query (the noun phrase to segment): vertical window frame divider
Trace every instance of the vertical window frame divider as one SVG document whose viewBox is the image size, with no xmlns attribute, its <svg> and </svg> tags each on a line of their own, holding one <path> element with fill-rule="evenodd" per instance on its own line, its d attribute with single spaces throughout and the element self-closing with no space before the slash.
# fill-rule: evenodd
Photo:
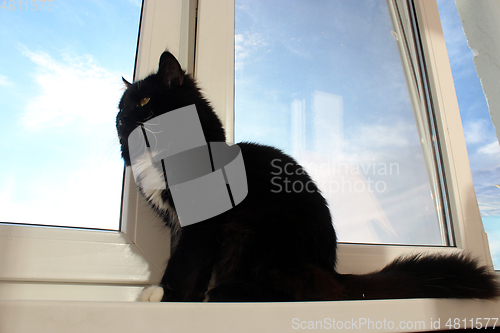
<svg viewBox="0 0 500 333">
<path fill-rule="evenodd" d="M 159 0 L 143 0 L 143 16 L 138 44 L 138 49 L 134 76 L 134 80 L 139 80 L 158 70 L 159 57 L 166 49 L 179 59 L 182 68 L 187 70 L 188 75 L 194 73 L 196 22 L 198 0 L 171 0 L 167 2 Z M 125 170 L 124 191 L 122 209 L 122 231 L 128 235 L 146 258 L 152 263 L 154 273 L 146 284 L 155 284 L 160 281 L 169 256 L 171 243 L 169 230 L 161 219 L 156 215 L 137 189 L 131 168 L 127 166 Z"/>
<path fill-rule="evenodd" d="M 202 90 L 207 97 L 222 122 L 226 132 L 226 141 L 234 143 L 234 58 L 234 20 L 235 2 L 232 0 L 213 1 L 209 0 L 198 0 L 198 10 L 195 65 L 196 69 L 196 78 Z"/>
</svg>

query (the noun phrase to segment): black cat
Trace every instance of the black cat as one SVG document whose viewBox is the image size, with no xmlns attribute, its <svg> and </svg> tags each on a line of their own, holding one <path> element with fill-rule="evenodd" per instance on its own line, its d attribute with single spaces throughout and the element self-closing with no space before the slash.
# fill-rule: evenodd
<svg viewBox="0 0 500 333">
<path fill-rule="evenodd" d="M 464 255 L 416 255 L 398 259 L 378 272 L 364 275 L 339 274 L 335 270 L 337 241 L 326 201 L 310 178 L 294 159 L 275 148 L 252 143 L 239 143 L 244 161 L 248 185 L 248 195 L 238 206 L 224 213 L 204 221 L 181 228 L 169 190 L 146 190 L 140 181 L 137 187 L 169 227 L 173 229 L 174 247 L 160 285 L 144 291 L 143 299 L 169 301 L 291 301 L 414 298 L 494 298 L 500 294 L 500 289 L 495 280 L 495 275 L 485 267 L 479 267 L 476 261 Z M 206 142 L 225 141 L 225 133 L 221 123 L 207 100 L 202 96 L 193 78 L 184 72 L 172 54 L 164 52 L 160 59 L 158 72 L 132 84 L 125 81 L 127 88 L 120 102 L 117 118 L 117 127 L 123 157 L 127 165 L 131 165 L 127 139 L 134 128 L 159 115 L 195 103 Z M 287 165 L 289 181 L 307 184 L 307 191 L 277 191 L 276 179 L 272 180 L 277 168 L 283 168 Z M 143 181 L 154 181 L 163 174 L 151 164 L 142 167 Z"/>
</svg>

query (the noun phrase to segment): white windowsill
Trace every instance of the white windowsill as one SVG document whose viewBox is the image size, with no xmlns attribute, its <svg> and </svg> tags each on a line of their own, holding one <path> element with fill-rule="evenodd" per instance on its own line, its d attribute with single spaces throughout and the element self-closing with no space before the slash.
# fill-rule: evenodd
<svg viewBox="0 0 500 333">
<path fill-rule="evenodd" d="M 457 317 L 463 326 L 463 318 L 469 325 L 471 318 L 475 324 L 476 318 L 498 318 L 500 314 L 500 302 L 472 300 L 457 300 L 413 299 L 408 300 L 351 301 L 337 302 L 258 303 L 142 303 L 120 302 L 45 301 L 0 301 L 0 329 L 1 333 L 46 332 L 105 332 L 109 333 L 140 332 L 273 332 L 322 331 L 321 329 L 297 328 L 300 323 L 304 326 L 317 321 L 329 324 L 332 319 L 346 323 L 356 322 L 359 328 L 363 320 L 374 325 L 387 325 L 386 329 L 368 328 L 366 323 L 358 331 L 401 332 L 413 332 L 434 330 L 430 323 L 440 320 L 440 330 L 447 329 L 446 323 L 451 317 L 452 323 Z M 400 322 L 416 324 L 423 322 L 425 327 L 399 329 Z M 387 329 L 391 321 L 394 325 L 394 329 Z M 323 326 L 323 330 L 333 330 Z"/>
<path fill-rule="evenodd" d="M 107 232 L 92 230 L 54 228 L 1 224 L 0 229 L 0 282 L 6 281 L 19 282 L 118 284 L 129 285 L 146 284 L 159 280 L 163 271 L 147 258 L 127 234 L 120 232 Z"/>
</svg>

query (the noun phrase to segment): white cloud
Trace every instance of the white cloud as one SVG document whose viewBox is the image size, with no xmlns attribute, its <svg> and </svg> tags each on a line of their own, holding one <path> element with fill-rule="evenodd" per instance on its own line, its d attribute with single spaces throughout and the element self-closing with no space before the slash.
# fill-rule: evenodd
<svg viewBox="0 0 500 333">
<path fill-rule="evenodd" d="M 75 121 L 82 121 L 95 124 L 109 122 L 116 114 L 117 106 L 122 90 L 119 73 L 113 73 L 99 66 L 91 55 L 79 56 L 72 54 L 63 54 L 61 60 L 57 60 L 47 53 L 39 51 L 35 52 L 25 49 L 23 53 L 37 66 L 34 72 L 34 78 L 41 90 L 40 95 L 30 98 L 21 119 L 23 124 L 26 128 L 37 128 L 69 125 Z"/>
<path fill-rule="evenodd" d="M 263 47 L 267 45 L 265 38 L 261 34 L 257 33 L 253 33 L 249 34 L 245 33 L 243 34 L 235 34 L 235 69 L 236 71 L 244 67 L 244 61 L 247 60 L 251 56 L 253 56 L 263 49 Z"/>
<path fill-rule="evenodd" d="M 357 129 L 348 131 L 353 136 L 345 139 L 344 143 L 346 152 L 353 152 L 351 158 L 360 159 L 365 159 L 370 160 L 374 158 L 382 158 L 382 156 L 400 154 L 408 150 L 410 146 L 415 146 L 418 142 L 418 135 L 413 125 L 402 121 L 398 121 L 390 124 L 374 124 L 362 125 Z"/>
<path fill-rule="evenodd" d="M 482 147 L 478 149 L 478 152 L 484 154 L 500 154 L 500 146 L 498 141 L 496 141 Z"/>
<path fill-rule="evenodd" d="M 475 121 L 469 121 L 464 124 L 464 133 L 467 144 L 474 144 L 482 142 L 486 139 L 487 131 L 486 121 L 482 119 L 479 119 Z"/>
<path fill-rule="evenodd" d="M 21 115 L 21 131 L 45 130 L 40 136 L 40 153 L 44 154 L 43 160 L 29 172 L 13 172 L 0 178 L 0 221 L 28 222 L 42 224 L 103 228 L 116 228 L 118 223 L 123 167 L 123 163 L 119 157 L 119 147 L 117 142 L 114 121 L 117 111 L 117 105 L 123 90 L 120 73 L 114 73 L 98 65 L 91 55 L 77 56 L 67 53 L 57 58 L 44 52 L 34 52 L 24 48 L 22 53 L 35 64 L 33 78 L 39 89 L 27 95 L 26 106 Z M 24 159 L 26 165 L 32 164 L 31 155 L 26 152 L 33 147 L 23 146 L 19 148 L 18 159 Z"/>
<path fill-rule="evenodd" d="M 412 127 L 410 124 L 406 124 L 402 122 L 397 123 L 399 124 L 381 125 L 366 125 L 361 128 L 360 131 L 361 136 L 366 142 L 371 144 L 371 146 L 382 147 L 404 147 L 409 145 L 409 139 L 407 134 L 412 132 Z"/>
<path fill-rule="evenodd" d="M 39 171 L 46 177 L 30 177 L 29 193 L 22 194 L 23 189 L 29 188 L 25 185 L 26 179 L 17 175 L 10 175 L 0 187 L 0 221 L 41 224 L 104 229 L 118 229 L 121 187 L 123 164 L 118 160 L 109 159 L 99 164 L 86 164 L 82 168 L 74 170 L 62 170 L 56 177 L 46 170 Z"/>
<path fill-rule="evenodd" d="M 11 84 L 7 77 L 3 75 L 0 75 L 0 86 L 6 86 L 11 85 Z"/>
</svg>

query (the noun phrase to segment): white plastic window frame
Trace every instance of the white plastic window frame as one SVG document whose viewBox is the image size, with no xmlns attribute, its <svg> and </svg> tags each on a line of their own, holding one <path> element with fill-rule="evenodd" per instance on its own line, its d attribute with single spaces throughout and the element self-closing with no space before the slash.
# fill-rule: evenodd
<svg viewBox="0 0 500 333">
<path fill-rule="evenodd" d="M 338 260 L 338 271 L 342 273 L 364 273 L 379 269 L 400 255 L 419 252 L 428 253 L 440 252 L 445 253 L 464 251 L 478 258 L 482 264 L 492 265 L 487 237 L 483 227 L 474 190 L 459 110 L 452 75 L 436 2 L 432 0 L 415 0 L 414 3 L 430 89 L 436 120 L 449 203 L 455 246 L 404 246 L 356 244 L 339 243 Z M 199 0 L 196 45 L 196 78 L 221 118 L 228 134 L 228 140 L 232 141 L 234 129 L 234 0 Z"/>
<path fill-rule="evenodd" d="M 11 225 L 0 225 L 0 299 L 133 300 L 144 285 L 156 283 L 161 277 L 170 249 L 169 234 L 138 193 L 130 171 L 125 171 L 121 232 L 110 232 Z M 415 4 L 437 121 L 456 243 L 456 247 L 434 247 L 340 244 L 338 270 L 342 272 L 361 273 L 379 269 L 401 254 L 420 252 L 439 252 L 446 253 L 464 250 L 479 258 L 484 263 L 491 264 L 491 259 L 474 192 L 462 127 L 450 67 L 435 1 L 417 0 Z M 230 141 L 233 137 L 234 91 L 234 0 L 229 0 L 144 0 L 135 77 L 139 79 L 156 70 L 159 56 L 167 48 L 178 57 L 184 68 L 195 75 L 202 89 L 222 120 Z"/>
</svg>

